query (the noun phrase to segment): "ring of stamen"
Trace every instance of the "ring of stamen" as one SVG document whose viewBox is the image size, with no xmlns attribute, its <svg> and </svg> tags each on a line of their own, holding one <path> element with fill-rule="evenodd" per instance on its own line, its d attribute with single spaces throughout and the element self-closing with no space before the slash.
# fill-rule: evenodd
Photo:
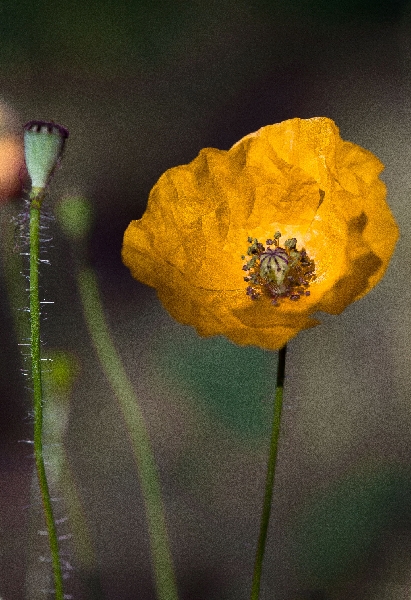
<svg viewBox="0 0 411 600">
<path fill-rule="evenodd" d="M 308 255 L 305 249 L 297 250 L 297 238 L 287 239 L 284 243 L 284 247 L 280 246 L 281 233 L 277 231 L 272 238 L 266 240 L 265 246 L 255 238 L 248 237 L 249 246 L 246 253 L 249 258 L 242 268 L 248 273 L 243 280 L 249 284 L 245 290 L 250 299 L 255 300 L 264 296 L 270 298 L 274 306 L 279 304 L 280 300 L 287 298 L 292 301 L 297 301 L 303 296 L 310 296 L 309 286 L 315 278 L 315 263 Z M 244 261 L 246 256 L 241 256 Z"/>
</svg>

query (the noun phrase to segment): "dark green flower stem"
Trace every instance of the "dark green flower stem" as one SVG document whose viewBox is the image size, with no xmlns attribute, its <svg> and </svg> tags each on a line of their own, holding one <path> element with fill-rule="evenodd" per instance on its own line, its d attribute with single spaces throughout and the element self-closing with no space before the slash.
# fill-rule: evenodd
<svg viewBox="0 0 411 600">
<path fill-rule="evenodd" d="M 43 403 L 41 361 L 40 319 L 39 280 L 39 254 L 40 220 L 41 203 L 45 192 L 41 190 L 36 193 L 32 191 L 30 209 L 30 283 L 29 287 L 30 305 L 31 351 L 32 377 L 34 397 L 34 452 L 38 481 L 43 504 L 49 540 L 52 562 L 56 600 L 63 600 L 64 596 L 63 589 L 63 581 L 61 565 L 59 554 L 58 541 L 49 488 L 46 475 L 43 451 Z"/>
<path fill-rule="evenodd" d="M 251 595 L 251 600 L 258 600 L 260 591 L 261 574 L 270 515 L 275 474 L 278 445 L 283 399 L 283 391 L 285 374 L 286 344 L 279 352 L 277 371 L 277 378 L 275 396 L 273 417 L 270 447 L 266 478 L 264 499 L 260 525 L 260 530 L 255 561 Z"/>
<path fill-rule="evenodd" d="M 141 411 L 131 383 L 127 376 L 119 355 L 113 344 L 106 322 L 100 298 L 96 277 L 92 269 L 87 267 L 80 267 L 77 279 L 85 320 L 94 346 L 103 370 L 120 406 L 137 465 L 146 511 L 157 596 L 159 600 L 177 600 L 178 596 L 168 538 L 159 477 L 143 415 Z"/>
</svg>

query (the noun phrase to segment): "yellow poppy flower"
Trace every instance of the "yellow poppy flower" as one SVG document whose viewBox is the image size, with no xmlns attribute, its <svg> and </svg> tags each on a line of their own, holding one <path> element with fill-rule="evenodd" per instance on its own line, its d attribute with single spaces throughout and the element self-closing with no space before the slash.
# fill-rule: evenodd
<svg viewBox="0 0 411 600">
<path fill-rule="evenodd" d="M 201 336 L 223 335 L 239 345 L 254 345 L 269 349 L 278 349 L 301 330 L 320 323 L 311 316 L 319 311 L 336 314 L 371 290 L 384 274 L 398 238 L 398 229 L 386 201 L 386 187 L 378 177 L 384 166 L 371 152 L 340 138 L 338 129 L 331 119 L 319 117 L 305 120 L 297 118 L 264 127 L 240 140 L 228 152 L 206 147 L 190 164 L 173 168 L 164 173 L 151 191 L 146 212 L 140 220 L 132 221 L 125 232 L 122 257 L 134 277 L 155 288 L 163 305 L 177 321 L 193 326 Z"/>
</svg>

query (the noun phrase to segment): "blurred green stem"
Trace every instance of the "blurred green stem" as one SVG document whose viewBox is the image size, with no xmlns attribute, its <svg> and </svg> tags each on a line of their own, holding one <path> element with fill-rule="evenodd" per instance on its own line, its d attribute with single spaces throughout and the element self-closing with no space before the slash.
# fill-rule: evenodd
<svg viewBox="0 0 411 600">
<path fill-rule="evenodd" d="M 40 220 L 41 203 L 44 195 L 44 190 L 31 193 L 30 214 L 30 282 L 29 289 L 30 301 L 31 355 L 34 402 L 34 451 L 37 474 L 45 515 L 52 561 L 56 600 L 63 600 L 63 582 L 61 565 L 60 561 L 56 528 L 53 513 L 49 488 L 46 475 L 43 451 L 43 402 L 41 362 L 40 321 L 39 276 L 39 254 Z"/>
<path fill-rule="evenodd" d="M 261 575 L 268 527 L 271 509 L 273 487 L 274 485 L 277 454 L 283 399 L 283 392 L 285 373 L 285 365 L 287 348 L 286 345 L 279 350 L 277 373 L 277 377 L 274 407 L 270 447 L 266 478 L 265 491 L 260 526 L 260 530 L 256 554 L 252 585 L 251 600 L 258 600 L 260 591 Z"/>
<path fill-rule="evenodd" d="M 103 370 L 119 403 L 129 435 L 136 461 L 146 510 L 157 594 L 160 600 L 178 600 L 177 591 L 164 514 L 159 477 L 143 415 L 141 411 L 131 383 L 127 376 L 120 358 L 112 341 L 102 308 L 96 277 L 92 269 L 83 266 L 78 273 L 78 285 L 86 323 Z"/>
</svg>

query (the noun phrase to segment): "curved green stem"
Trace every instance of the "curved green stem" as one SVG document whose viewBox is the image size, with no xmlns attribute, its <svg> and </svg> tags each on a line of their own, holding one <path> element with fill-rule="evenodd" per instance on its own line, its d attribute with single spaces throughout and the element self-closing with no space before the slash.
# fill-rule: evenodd
<svg viewBox="0 0 411 600">
<path fill-rule="evenodd" d="M 39 284 L 39 243 L 41 202 L 43 198 L 43 194 L 38 194 L 31 197 L 30 216 L 30 283 L 29 287 L 30 301 L 31 354 L 33 390 L 34 394 L 34 454 L 38 480 L 45 516 L 51 554 L 55 589 L 55 599 L 60 600 L 64 599 L 62 571 L 59 554 L 57 533 L 54 519 L 50 494 L 45 468 L 43 450 L 43 400 L 41 366 L 40 317 Z"/>
<path fill-rule="evenodd" d="M 283 392 L 285 372 L 285 363 L 287 346 L 285 345 L 279 352 L 278 360 L 276 389 L 275 396 L 273 417 L 271 438 L 264 497 L 260 526 L 260 530 L 256 554 L 252 585 L 251 600 L 258 600 L 259 596 L 262 567 L 271 508 L 272 495 L 274 483 L 280 426 L 283 398 Z"/>
<path fill-rule="evenodd" d="M 83 267 L 78 273 L 78 284 L 85 320 L 97 354 L 104 372 L 120 405 L 136 461 L 146 510 L 157 595 L 160 600 L 177 600 L 178 596 L 166 527 L 159 477 L 143 415 L 140 408 L 131 383 L 128 378 L 120 358 L 112 342 L 101 304 L 96 277 L 92 269 Z"/>
</svg>

